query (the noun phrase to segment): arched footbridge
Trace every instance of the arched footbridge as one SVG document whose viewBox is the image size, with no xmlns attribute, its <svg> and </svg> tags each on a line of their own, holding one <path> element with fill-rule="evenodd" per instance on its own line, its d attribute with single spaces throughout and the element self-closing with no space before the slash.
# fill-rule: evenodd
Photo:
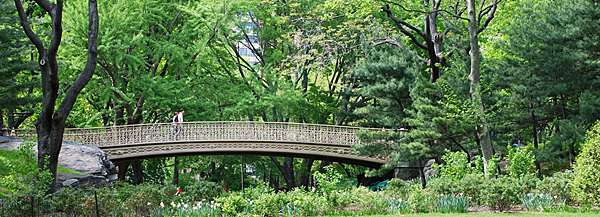
<svg viewBox="0 0 600 217">
<path fill-rule="evenodd" d="M 373 167 L 377 167 L 388 162 L 384 156 L 360 156 L 354 153 L 351 144 L 362 144 L 356 134 L 359 130 L 383 130 L 381 129 L 295 123 L 271 122 L 187 122 L 176 128 L 170 123 L 145 124 L 90 128 L 66 128 L 64 134 L 63 141 L 74 141 L 98 147 L 107 153 L 108 158 L 114 162 L 157 157 L 196 155 L 261 155 L 301 157 L 337 161 Z M 35 134 L 35 130 L 19 130 L 20 137 Z"/>
</svg>

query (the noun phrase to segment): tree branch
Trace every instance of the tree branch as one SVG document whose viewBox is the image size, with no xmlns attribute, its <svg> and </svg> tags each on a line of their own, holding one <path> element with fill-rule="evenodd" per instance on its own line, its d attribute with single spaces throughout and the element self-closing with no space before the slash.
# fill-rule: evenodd
<svg viewBox="0 0 600 217">
<path fill-rule="evenodd" d="M 415 36 L 406 30 L 403 26 L 404 25 L 418 33 L 421 37 L 426 38 L 428 37 L 423 33 L 423 32 L 416 28 L 403 21 L 400 20 L 394 16 L 389 8 L 389 5 L 385 5 L 387 6 L 382 7 L 382 10 L 387 13 L 386 14 L 389 18 L 393 20 L 402 33 L 409 37 L 417 46 L 423 49 L 428 49 L 426 45 L 418 41 Z"/>
<path fill-rule="evenodd" d="M 413 55 L 426 64 L 430 64 L 430 61 L 420 56 L 411 50 L 404 47 L 400 45 L 397 41 L 386 38 L 385 40 L 378 42 L 373 42 L 372 40 L 371 44 L 377 46 L 377 45 L 386 44 L 391 44 L 396 46 Z"/>
<path fill-rule="evenodd" d="M 25 32 L 28 37 L 36 47 L 39 52 L 41 52 L 45 49 L 43 43 L 35 33 L 34 33 L 29 24 L 26 13 L 24 11 L 22 4 L 20 0 L 14 0 L 18 13 L 20 19 L 20 23 L 22 27 L 23 27 Z"/>
<path fill-rule="evenodd" d="M 62 39 L 63 28 L 62 27 L 62 18 L 63 4 L 63 0 L 57 0 L 57 4 L 52 6 L 54 6 L 51 11 L 47 11 L 51 14 L 53 29 L 52 27 L 51 41 L 47 51 L 50 57 L 55 57 L 56 55 Z M 35 1 L 39 4 L 40 4 L 41 1 Z"/>
<path fill-rule="evenodd" d="M 94 72 L 96 67 L 98 50 L 97 49 L 97 43 L 99 23 L 98 11 L 97 4 L 97 0 L 88 0 L 89 14 L 89 23 L 88 30 L 89 28 L 88 43 L 87 47 L 88 49 L 88 57 L 86 65 L 83 71 L 73 84 L 67 93 L 65 97 L 57 110 L 60 114 L 65 115 L 69 113 L 73 106 L 75 102 L 78 95 L 91 78 Z"/>
<path fill-rule="evenodd" d="M 489 24 L 494 17 L 497 7 L 497 6 L 500 1 L 496 0 L 494 0 L 492 4 L 492 8 L 489 15 L 488 16 L 485 21 L 483 25 L 478 29 L 477 33 L 479 33 L 483 31 Z"/>
</svg>

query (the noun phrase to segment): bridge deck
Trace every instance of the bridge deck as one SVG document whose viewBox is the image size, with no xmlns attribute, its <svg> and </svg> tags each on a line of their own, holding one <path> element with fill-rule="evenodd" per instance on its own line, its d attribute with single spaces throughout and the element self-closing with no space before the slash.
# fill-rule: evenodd
<svg viewBox="0 0 600 217">
<path fill-rule="evenodd" d="M 359 156 L 354 153 L 351 144 L 363 144 L 355 133 L 361 130 L 380 130 L 382 129 L 294 123 L 270 122 L 187 122 L 178 127 L 170 123 L 146 124 L 90 128 L 65 129 L 63 140 L 80 142 L 92 146 L 97 146 L 104 150 L 111 160 L 122 160 L 126 159 L 176 155 L 207 154 L 257 154 L 303 156 L 313 156 L 317 158 L 328 158 L 363 162 L 369 164 L 382 164 L 387 163 L 387 159 L 381 156 Z M 20 137 L 30 137 L 35 134 L 35 130 L 19 130 Z"/>
</svg>

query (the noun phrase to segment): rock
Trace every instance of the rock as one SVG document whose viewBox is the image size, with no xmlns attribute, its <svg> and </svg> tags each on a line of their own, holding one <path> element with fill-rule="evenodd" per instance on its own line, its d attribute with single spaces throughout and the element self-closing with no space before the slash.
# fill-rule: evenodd
<svg viewBox="0 0 600 217">
<path fill-rule="evenodd" d="M 8 136 L 0 136 L 0 149 L 8 150 L 12 150 L 14 147 L 18 146 L 18 144 L 22 143 L 22 139 Z"/>
<path fill-rule="evenodd" d="M 63 182 L 61 187 L 65 187 L 65 182 L 67 182 L 70 180 L 76 180 L 79 182 L 75 185 L 70 185 L 73 187 L 80 188 L 101 187 L 105 186 L 108 182 L 107 178 L 103 176 L 85 175 L 74 174 L 64 173 L 59 172 L 57 175 L 59 181 Z"/>
<path fill-rule="evenodd" d="M 80 172 L 98 176 L 98 175 L 107 176 L 115 173 L 115 165 L 110 161 L 102 150 L 97 147 L 90 146 L 77 142 L 63 142 L 59 156 L 58 166 L 60 166 Z M 36 157 L 37 155 L 37 146 L 33 147 Z"/>
<path fill-rule="evenodd" d="M 88 174 L 90 175 L 83 175 L 63 173 L 57 173 L 57 187 L 61 188 L 68 186 L 83 188 L 92 187 L 92 186 L 99 187 L 103 186 L 110 181 L 118 180 L 118 174 L 116 174 L 116 166 L 107 158 L 106 153 L 97 147 L 90 146 L 77 142 L 63 142 L 59 156 L 59 160 L 58 165 L 79 172 Z M 0 136 L 0 148 L 10 150 L 19 147 L 22 142 L 21 139 L 5 136 Z M 37 158 L 37 145 L 32 147 L 36 156 Z"/>
<path fill-rule="evenodd" d="M 67 180 L 63 182 L 62 181 L 62 186 L 65 187 L 71 186 L 72 187 L 77 187 L 78 183 L 79 185 L 79 180 L 77 179 L 70 179 L 68 180 Z"/>
<path fill-rule="evenodd" d="M 427 178 L 431 177 L 435 175 L 435 169 L 431 167 L 434 163 L 436 163 L 435 159 L 430 159 L 425 163 L 424 168 L 424 173 L 426 178 Z"/>
</svg>

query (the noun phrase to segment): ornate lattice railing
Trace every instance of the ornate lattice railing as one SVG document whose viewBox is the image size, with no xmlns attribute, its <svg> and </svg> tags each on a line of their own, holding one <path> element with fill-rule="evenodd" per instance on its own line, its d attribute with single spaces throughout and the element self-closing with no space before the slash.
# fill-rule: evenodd
<svg viewBox="0 0 600 217">
<path fill-rule="evenodd" d="M 169 123 L 145 124 L 91 128 L 65 128 L 63 140 L 80 142 L 88 145 L 100 147 L 120 146 L 136 144 L 162 143 L 176 141 L 212 141 L 216 142 L 223 141 L 246 141 L 292 143 L 307 143 L 343 146 L 349 146 L 362 143 L 355 133 L 360 130 L 379 130 L 379 129 L 326 125 L 274 122 L 188 122 L 176 127 Z M 35 135 L 35 130 L 16 130 L 17 137 L 29 138 Z"/>
</svg>

